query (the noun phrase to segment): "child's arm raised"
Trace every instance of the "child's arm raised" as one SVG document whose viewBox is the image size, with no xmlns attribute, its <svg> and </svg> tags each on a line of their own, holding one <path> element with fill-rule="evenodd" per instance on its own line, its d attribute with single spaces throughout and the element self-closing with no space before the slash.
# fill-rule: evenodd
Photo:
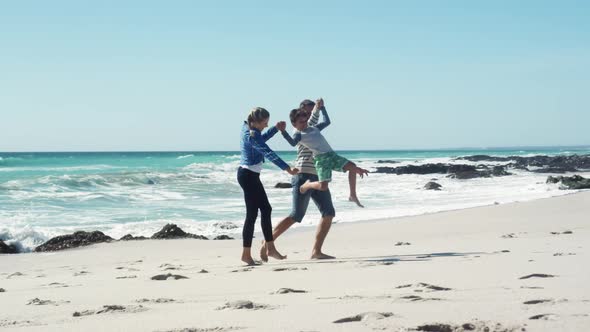
<svg viewBox="0 0 590 332">
<path fill-rule="evenodd" d="M 323 115 L 323 121 L 315 126 L 317 128 L 321 131 L 331 124 L 331 122 L 325 107 L 322 107 L 320 108 Z"/>
<path fill-rule="evenodd" d="M 294 147 L 301 141 L 301 133 L 299 132 L 295 133 L 293 137 L 292 138 L 286 130 L 281 131 L 281 133 L 282 135 L 289 144 Z"/>
</svg>

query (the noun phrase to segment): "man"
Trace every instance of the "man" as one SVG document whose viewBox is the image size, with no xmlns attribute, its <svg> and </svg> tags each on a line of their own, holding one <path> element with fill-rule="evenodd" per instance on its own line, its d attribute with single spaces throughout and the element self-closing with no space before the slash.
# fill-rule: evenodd
<svg viewBox="0 0 590 332">
<path fill-rule="evenodd" d="M 293 189 L 292 187 L 293 206 L 291 214 L 280 222 L 273 230 L 273 238 L 276 239 L 296 222 L 300 223 L 303 219 L 305 215 L 311 198 L 319 209 L 322 215 L 317 229 L 314 246 L 312 250 L 311 259 L 332 259 L 335 257 L 322 253 L 322 247 L 325 239 L 330 229 L 335 213 L 330 191 L 323 191 L 311 190 L 301 195 L 299 188 L 307 181 L 318 181 L 318 178 L 314 163 L 312 151 L 299 144 L 295 168 L 299 169 L 299 174 L 293 176 L 292 181 Z M 319 112 L 314 112 L 314 107 L 318 108 L 323 107 L 323 99 L 318 99 L 315 103 L 308 99 L 304 99 L 300 104 L 300 108 L 308 112 L 309 116 L 308 125 L 313 126 L 317 124 L 319 120 Z M 260 252 L 261 259 L 266 262 L 268 258 L 266 254 L 266 245 L 263 241 L 263 245 Z"/>
</svg>

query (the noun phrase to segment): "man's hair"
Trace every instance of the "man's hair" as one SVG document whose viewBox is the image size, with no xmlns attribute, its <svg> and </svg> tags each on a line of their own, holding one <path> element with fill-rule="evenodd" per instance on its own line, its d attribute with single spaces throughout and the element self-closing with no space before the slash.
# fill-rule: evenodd
<svg viewBox="0 0 590 332">
<path fill-rule="evenodd" d="M 315 106 L 315 102 L 311 101 L 313 100 L 306 99 L 302 101 L 301 100 L 300 107 L 300 108 L 304 108 L 303 107 L 308 105 Z"/>
<path fill-rule="evenodd" d="M 294 125 L 298 118 L 304 117 L 306 118 L 308 117 L 308 113 L 304 110 L 299 108 L 297 109 L 292 109 L 289 116 L 292 124 Z"/>
</svg>

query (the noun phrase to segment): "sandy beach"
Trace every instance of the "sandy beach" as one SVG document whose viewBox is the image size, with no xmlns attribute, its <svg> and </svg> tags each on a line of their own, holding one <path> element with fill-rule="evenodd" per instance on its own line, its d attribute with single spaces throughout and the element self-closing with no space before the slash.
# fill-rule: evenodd
<svg viewBox="0 0 590 332">
<path fill-rule="evenodd" d="M 29 331 L 371 331 L 585 331 L 590 323 L 590 269 L 587 265 L 590 239 L 590 192 L 528 202 L 505 204 L 405 218 L 333 225 L 324 249 L 338 258 L 331 261 L 308 261 L 315 228 L 301 228 L 287 233 L 277 241 L 277 246 L 289 259 L 250 268 L 239 265 L 241 241 L 153 240 L 109 243 L 52 253 L 35 253 L 0 256 L 0 330 Z M 254 249 L 258 250 L 260 237 L 258 233 Z"/>
</svg>

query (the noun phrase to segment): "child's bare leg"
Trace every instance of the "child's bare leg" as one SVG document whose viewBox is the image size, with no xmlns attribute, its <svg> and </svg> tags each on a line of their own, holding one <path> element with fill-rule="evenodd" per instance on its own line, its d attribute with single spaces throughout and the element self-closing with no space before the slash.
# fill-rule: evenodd
<svg viewBox="0 0 590 332">
<path fill-rule="evenodd" d="M 304 183 L 304 184 L 300 186 L 300 192 L 301 194 L 305 194 L 308 190 L 315 190 L 324 191 L 328 190 L 328 182 L 326 181 L 321 182 L 317 181 L 312 182 L 308 180 Z"/>
<path fill-rule="evenodd" d="M 361 179 L 364 175 L 368 175 L 368 171 L 364 169 L 357 167 L 353 162 L 348 162 L 343 168 L 343 170 L 348 172 L 349 183 L 350 193 L 349 197 L 349 201 L 356 203 L 360 207 L 364 207 L 360 202 L 357 195 L 356 190 L 356 186 L 357 174 L 361 176 Z"/>
</svg>

